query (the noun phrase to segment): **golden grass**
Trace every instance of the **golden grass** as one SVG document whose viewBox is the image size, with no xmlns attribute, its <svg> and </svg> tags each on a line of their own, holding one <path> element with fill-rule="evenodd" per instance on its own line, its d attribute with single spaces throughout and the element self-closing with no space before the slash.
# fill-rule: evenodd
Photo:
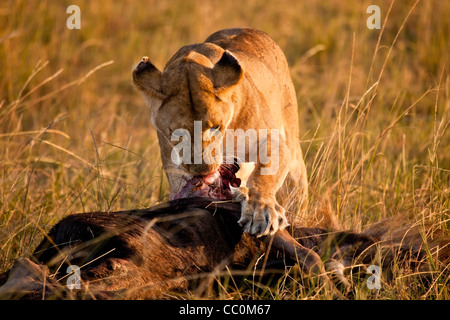
<svg viewBox="0 0 450 320">
<path fill-rule="evenodd" d="M 310 179 L 311 199 L 309 214 L 299 218 L 307 225 L 322 224 L 321 207 L 329 203 L 342 227 L 359 231 L 368 225 L 396 214 L 407 214 L 413 222 L 432 223 L 437 228 L 449 229 L 450 175 L 450 136 L 448 131 L 450 103 L 450 79 L 448 55 L 450 51 L 450 1 L 329 1 L 325 4 L 309 1 L 174 1 L 122 2 L 76 1 L 81 9 L 81 30 L 66 29 L 66 9 L 73 1 L 3 1 L 0 8 L 0 271 L 6 270 L 15 258 L 29 255 L 42 238 L 42 232 L 69 213 L 146 207 L 167 199 L 168 187 L 162 172 L 155 132 L 150 123 L 150 115 L 141 98 L 131 85 L 131 69 L 146 54 L 160 69 L 182 45 L 202 41 L 212 32 L 227 27 L 250 26 L 266 31 L 280 44 L 287 56 L 298 96 L 303 149 Z M 436 285 L 423 294 L 419 286 L 401 287 L 410 278 L 400 277 L 375 298 L 449 298 Z M 381 7 L 382 30 L 368 30 L 366 9 L 372 3 Z M 289 298 L 318 298 L 307 293 L 300 293 Z M 297 208 L 286 199 L 279 199 L 293 212 Z"/>
</svg>

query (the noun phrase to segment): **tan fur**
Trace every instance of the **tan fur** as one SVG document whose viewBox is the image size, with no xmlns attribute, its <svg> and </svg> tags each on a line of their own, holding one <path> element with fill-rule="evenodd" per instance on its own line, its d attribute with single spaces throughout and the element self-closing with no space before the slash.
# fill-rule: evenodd
<svg viewBox="0 0 450 320">
<path fill-rule="evenodd" d="M 253 171 L 244 183 L 248 188 L 248 197 L 244 197 L 240 222 L 246 232 L 258 235 L 272 234 L 276 231 L 287 226 L 285 211 L 277 202 L 275 195 L 288 176 L 299 188 L 301 197 L 307 200 L 307 177 L 299 141 L 298 114 L 296 96 L 285 56 L 277 44 L 265 33 L 252 29 L 228 29 L 214 33 L 204 43 L 188 45 L 182 48 L 170 59 L 162 73 L 145 57 L 133 72 L 133 79 L 136 86 L 143 94 L 152 109 L 152 122 L 157 129 L 164 168 L 169 181 L 172 196 L 178 192 L 184 183 L 183 176 L 204 175 L 217 169 L 218 164 L 183 164 L 176 166 L 171 159 L 171 152 L 175 142 L 169 141 L 173 130 L 180 128 L 187 129 L 194 137 L 194 121 L 202 121 L 203 131 L 218 125 L 222 132 L 227 129 L 279 129 L 280 134 L 279 155 L 279 169 L 274 175 L 260 175 L 261 169 L 264 165 L 257 162 Z M 203 142 L 203 150 L 209 143 Z"/>
</svg>

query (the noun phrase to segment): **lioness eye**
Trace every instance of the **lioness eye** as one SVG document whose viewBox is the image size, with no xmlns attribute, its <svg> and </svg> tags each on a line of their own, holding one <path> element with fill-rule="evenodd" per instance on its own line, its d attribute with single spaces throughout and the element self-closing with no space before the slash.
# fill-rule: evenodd
<svg viewBox="0 0 450 320">
<path fill-rule="evenodd" d="M 220 125 L 216 125 L 212 127 L 211 126 L 211 130 L 219 130 L 220 129 Z"/>
</svg>

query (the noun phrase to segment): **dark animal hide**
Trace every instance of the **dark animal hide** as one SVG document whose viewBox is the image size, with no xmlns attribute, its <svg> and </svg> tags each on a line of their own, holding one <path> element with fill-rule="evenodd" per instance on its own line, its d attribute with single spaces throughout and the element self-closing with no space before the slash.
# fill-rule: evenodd
<svg viewBox="0 0 450 320">
<path fill-rule="evenodd" d="M 425 238 L 416 230 L 409 228 L 392 230 L 393 223 L 380 223 L 360 234 L 345 231 L 329 232 L 322 228 L 291 227 L 271 237 L 257 238 L 244 234 L 237 223 L 240 215 L 240 204 L 230 202 L 214 202 L 206 198 L 177 199 L 148 209 L 107 213 L 101 212 L 76 214 L 66 217 L 53 227 L 29 259 L 17 259 L 9 272 L 0 275 L 0 299 L 141 299 L 170 298 L 190 292 L 197 296 L 211 297 L 214 281 L 225 271 L 243 275 L 251 275 L 256 270 L 265 277 L 281 276 L 292 269 L 299 268 L 304 277 L 317 279 L 337 297 L 347 297 L 356 279 L 365 279 L 366 266 L 375 262 L 380 264 L 387 280 L 394 261 L 398 262 L 400 256 L 413 270 L 430 271 L 429 253 L 435 254 L 435 261 L 444 267 L 449 261 L 448 241 L 437 231 Z M 69 290 L 67 286 L 73 278 L 67 271 L 69 265 L 80 266 L 80 289 Z M 426 239 L 427 250 L 423 249 Z"/>
</svg>

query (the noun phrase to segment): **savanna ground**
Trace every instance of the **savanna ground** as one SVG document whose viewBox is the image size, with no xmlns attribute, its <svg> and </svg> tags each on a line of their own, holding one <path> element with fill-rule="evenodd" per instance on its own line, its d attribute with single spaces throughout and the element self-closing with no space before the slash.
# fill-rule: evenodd
<svg viewBox="0 0 450 320">
<path fill-rule="evenodd" d="M 263 30 L 273 37 L 283 49 L 290 65 L 299 103 L 301 142 L 308 170 L 310 185 L 309 213 L 299 218 L 307 226 L 323 225 L 322 207 L 329 204 L 342 228 L 360 231 L 370 224 L 398 214 L 406 215 L 415 225 L 431 224 L 434 228 L 449 229 L 450 175 L 450 75 L 449 71 L 450 33 L 450 1 L 325 1 L 184 1 L 2 1 L 0 8 L 0 272 L 7 270 L 15 258 L 29 256 L 52 225 L 66 215 L 77 212 L 119 210 L 148 207 L 168 199 L 168 185 L 163 174 L 155 131 L 150 124 L 150 113 L 131 83 L 131 70 L 145 54 L 161 69 L 181 45 L 203 41 L 209 34 L 222 28 L 248 26 Z M 381 290 L 359 290 L 356 299 L 448 299 L 448 278 L 434 279 L 431 287 L 423 288 L 408 275 L 399 271 L 392 283 L 384 283 Z M 275 298 L 322 298 L 301 289 L 294 294 L 280 284 L 276 289 L 259 296 Z M 368 30 L 366 7 L 376 3 L 381 9 L 382 30 Z M 68 30 L 66 7 L 76 3 L 81 9 L 81 30 Z M 219 298 L 240 297 L 223 286 Z M 296 210 L 285 197 L 279 200 L 291 211 Z"/>
</svg>

